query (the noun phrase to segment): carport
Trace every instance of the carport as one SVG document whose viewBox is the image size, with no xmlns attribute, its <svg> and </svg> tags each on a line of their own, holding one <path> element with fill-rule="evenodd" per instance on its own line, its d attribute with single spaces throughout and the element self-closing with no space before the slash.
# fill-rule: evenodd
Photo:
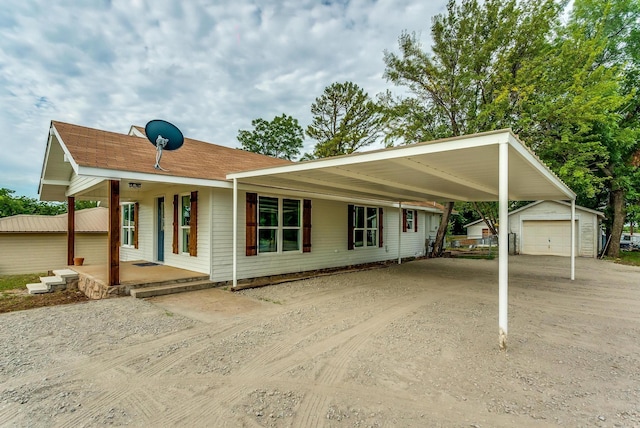
<svg viewBox="0 0 640 428">
<path fill-rule="evenodd" d="M 226 178 L 233 180 L 233 286 L 237 286 L 237 234 L 238 186 L 245 185 L 299 191 L 320 196 L 325 195 L 398 203 L 400 208 L 402 203 L 430 200 L 445 201 L 499 201 L 499 224 L 508 224 L 508 201 L 559 200 L 571 200 L 571 241 L 575 243 L 575 194 L 525 145 L 508 129 L 379 150 L 230 174 Z M 508 326 L 508 234 L 500 233 L 499 240 L 499 342 L 501 349 L 506 349 Z M 575 279 L 575 244 L 571 244 L 570 279 Z"/>
</svg>

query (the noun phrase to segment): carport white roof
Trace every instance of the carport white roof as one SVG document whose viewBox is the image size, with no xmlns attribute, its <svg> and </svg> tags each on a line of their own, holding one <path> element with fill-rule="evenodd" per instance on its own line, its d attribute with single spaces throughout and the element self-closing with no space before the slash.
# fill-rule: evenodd
<svg viewBox="0 0 640 428">
<path fill-rule="evenodd" d="M 508 143 L 508 188 L 509 200 L 567 200 L 575 198 L 575 194 L 530 150 L 508 129 L 483 133 L 330 158 L 228 174 L 227 179 L 237 179 L 238 183 L 348 197 L 392 201 L 499 201 L 499 145 Z"/>
</svg>

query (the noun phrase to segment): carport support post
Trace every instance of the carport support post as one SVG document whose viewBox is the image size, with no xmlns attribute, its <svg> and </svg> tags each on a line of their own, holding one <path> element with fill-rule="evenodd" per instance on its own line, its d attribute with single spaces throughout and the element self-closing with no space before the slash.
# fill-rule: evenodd
<svg viewBox="0 0 640 428">
<path fill-rule="evenodd" d="M 398 264 L 401 264 L 401 248 L 402 228 L 403 223 L 402 208 L 402 204 L 403 203 L 399 202 L 399 212 L 398 210 L 399 215 L 399 219 L 398 240 Z"/>
<path fill-rule="evenodd" d="M 108 280 L 108 286 L 120 285 L 119 264 L 120 232 L 120 182 L 117 180 L 109 180 L 109 220 L 108 239 L 109 243 L 108 254 L 109 261 Z"/>
<path fill-rule="evenodd" d="M 571 280 L 575 280 L 575 243 L 576 239 L 575 222 L 575 199 L 571 199 L 571 248 L 570 252 L 571 256 L 571 271 L 570 276 Z"/>
<path fill-rule="evenodd" d="M 237 180 L 235 177 L 233 180 L 233 206 L 232 210 L 233 224 L 232 228 L 233 232 L 232 243 L 232 289 L 235 289 L 237 285 L 237 235 L 238 223 L 237 219 L 238 211 L 238 195 Z"/>
<path fill-rule="evenodd" d="M 67 227 L 67 265 L 74 265 L 75 249 L 75 199 L 72 195 L 67 198 L 68 207 L 67 220 L 68 218 Z"/>
<path fill-rule="evenodd" d="M 499 346 L 501 350 L 506 350 L 507 346 L 508 318 L 508 174 L 509 170 L 508 165 L 508 155 L 509 145 L 507 141 L 499 145 Z"/>
</svg>

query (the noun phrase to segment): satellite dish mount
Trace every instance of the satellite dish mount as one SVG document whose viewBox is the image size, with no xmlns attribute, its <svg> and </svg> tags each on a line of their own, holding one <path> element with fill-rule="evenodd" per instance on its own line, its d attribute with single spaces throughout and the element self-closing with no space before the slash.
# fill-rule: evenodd
<svg viewBox="0 0 640 428">
<path fill-rule="evenodd" d="M 145 132 L 149 140 L 156 148 L 156 161 L 154 168 L 164 171 L 168 171 L 160 166 L 160 161 L 162 157 L 163 150 L 176 150 L 182 146 L 184 142 L 184 137 L 180 130 L 174 125 L 163 120 L 152 120 L 145 125 Z"/>
</svg>

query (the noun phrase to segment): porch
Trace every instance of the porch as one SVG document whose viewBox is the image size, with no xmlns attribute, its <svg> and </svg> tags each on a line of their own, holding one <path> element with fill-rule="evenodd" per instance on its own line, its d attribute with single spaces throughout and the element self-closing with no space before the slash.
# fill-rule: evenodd
<svg viewBox="0 0 640 428">
<path fill-rule="evenodd" d="M 147 288 L 199 282 L 208 282 L 209 275 L 201 273 L 141 260 L 134 261 L 120 262 L 120 285 L 108 286 L 109 278 L 109 267 L 105 264 L 99 264 L 69 267 L 79 274 L 78 288 L 91 299 L 99 299 L 126 295 L 130 295 L 132 290 Z"/>
</svg>

